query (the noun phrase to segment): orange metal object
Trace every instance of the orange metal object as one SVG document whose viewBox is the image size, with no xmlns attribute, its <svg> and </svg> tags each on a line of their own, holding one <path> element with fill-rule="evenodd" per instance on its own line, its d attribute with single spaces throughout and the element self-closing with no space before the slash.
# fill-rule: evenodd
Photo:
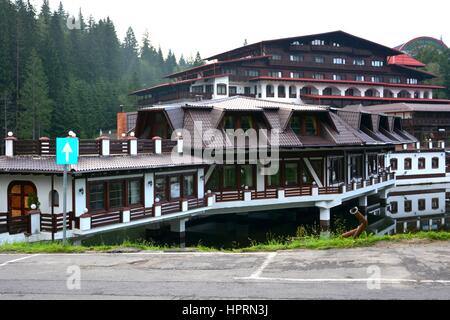
<svg viewBox="0 0 450 320">
<path fill-rule="evenodd" d="M 356 216 L 356 217 L 360 223 L 360 224 L 357 228 L 343 234 L 342 236 L 345 238 L 353 237 L 354 239 L 358 238 L 367 227 L 368 226 L 368 222 L 366 218 L 361 214 L 358 207 L 356 207 L 350 210 L 351 214 Z"/>
</svg>

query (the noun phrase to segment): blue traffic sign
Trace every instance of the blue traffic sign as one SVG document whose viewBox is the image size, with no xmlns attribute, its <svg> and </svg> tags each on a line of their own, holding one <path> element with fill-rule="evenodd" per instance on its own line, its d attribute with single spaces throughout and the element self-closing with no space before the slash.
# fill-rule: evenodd
<svg viewBox="0 0 450 320">
<path fill-rule="evenodd" d="M 78 163 L 79 149 L 79 142 L 78 138 L 57 138 L 56 145 L 56 165 L 73 165 Z"/>
</svg>

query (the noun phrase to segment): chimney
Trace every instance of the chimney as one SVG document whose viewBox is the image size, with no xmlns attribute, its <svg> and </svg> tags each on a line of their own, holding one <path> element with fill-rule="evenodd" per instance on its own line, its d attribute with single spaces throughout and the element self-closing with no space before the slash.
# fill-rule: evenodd
<svg viewBox="0 0 450 320">
<path fill-rule="evenodd" d="M 14 144 L 17 139 L 18 138 L 14 137 L 12 132 L 8 132 L 8 137 L 5 138 L 5 155 L 8 157 L 13 157 L 14 155 Z"/>
<path fill-rule="evenodd" d="M 121 139 L 123 134 L 126 134 L 128 130 L 127 129 L 127 113 L 126 113 L 122 111 L 117 113 L 117 139 Z"/>
<path fill-rule="evenodd" d="M 110 138 L 107 136 L 102 136 L 96 139 L 99 143 L 99 147 L 100 155 L 105 156 L 109 156 L 110 154 Z"/>
</svg>

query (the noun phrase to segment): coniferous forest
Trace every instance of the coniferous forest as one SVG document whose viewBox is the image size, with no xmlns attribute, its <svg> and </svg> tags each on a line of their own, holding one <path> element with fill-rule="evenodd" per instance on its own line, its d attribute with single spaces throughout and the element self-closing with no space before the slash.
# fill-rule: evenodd
<svg viewBox="0 0 450 320">
<path fill-rule="evenodd" d="M 40 8 L 33 7 L 27 0 L 0 0 L 0 132 L 5 135 L 9 130 L 22 139 L 37 139 L 43 136 L 54 137 L 64 135 L 70 130 L 74 131 L 82 138 L 93 138 L 98 136 L 100 131 L 106 132 L 116 127 L 116 115 L 122 104 L 126 111 L 134 110 L 136 103 L 133 97 L 127 96 L 131 91 L 160 83 L 165 75 L 190 67 L 201 64 L 202 60 L 198 52 L 195 58 L 176 57 L 170 49 L 165 56 L 160 48 L 154 46 L 148 33 L 141 36 L 136 35 L 130 26 L 124 39 L 118 38 L 113 21 L 108 18 L 97 20 L 93 17 L 84 17 L 81 10 L 72 21 L 72 13 L 67 13 L 61 3 L 57 11 L 51 12 L 48 0 L 44 0 Z"/>
</svg>

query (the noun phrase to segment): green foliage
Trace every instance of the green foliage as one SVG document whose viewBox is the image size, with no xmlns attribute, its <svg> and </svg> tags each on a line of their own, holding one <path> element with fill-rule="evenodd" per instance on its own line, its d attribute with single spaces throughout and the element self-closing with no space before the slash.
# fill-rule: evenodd
<svg viewBox="0 0 450 320">
<path fill-rule="evenodd" d="M 31 207 L 33 204 L 36 205 L 37 209 L 39 209 L 40 205 L 40 203 L 38 199 L 38 197 L 36 193 L 32 193 L 30 194 L 29 194 L 27 202 L 28 208 L 32 208 Z"/>
<path fill-rule="evenodd" d="M 20 138 L 38 138 L 45 135 L 51 138 L 65 134 L 69 130 L 74 130 L 81 138 L 95 138 L 101 129 L 105 132 L 115 129 L 115 118 L 120 104 L 125 105 L 128 112 L 136 109 L 136 99 L 127 95 L 132 91 L 161 82 L 165 75 L 185 69 L 202 62 L 200 55 L 188 63 L 184 58 L 178 61 L 173 51 L 169 50 L 168 55 L 164 56 L 162 49 L 156 50 L 150 40 L 150 34 L 146 32 L 141 46 L 130 26 L 122 43 L 118 38 L 114 24 L 109 18 L 95 20 L 92 16 L 85 20 L 81 11 L 76 15 L 78 20 L 77 28 L 68 28 L 67 21 L 70 14 L 60 5 L 57 11 L 51 12 L 48 0 L 44 0 L 39 12 L 26 0 L 0 0 L 0 95 L 2 108 L 6 104 L 7 114 L 7 128 L 17 133 Z M 4 130 L 5 122 L 0 120 L 0 130 Z"/>
</svg>

